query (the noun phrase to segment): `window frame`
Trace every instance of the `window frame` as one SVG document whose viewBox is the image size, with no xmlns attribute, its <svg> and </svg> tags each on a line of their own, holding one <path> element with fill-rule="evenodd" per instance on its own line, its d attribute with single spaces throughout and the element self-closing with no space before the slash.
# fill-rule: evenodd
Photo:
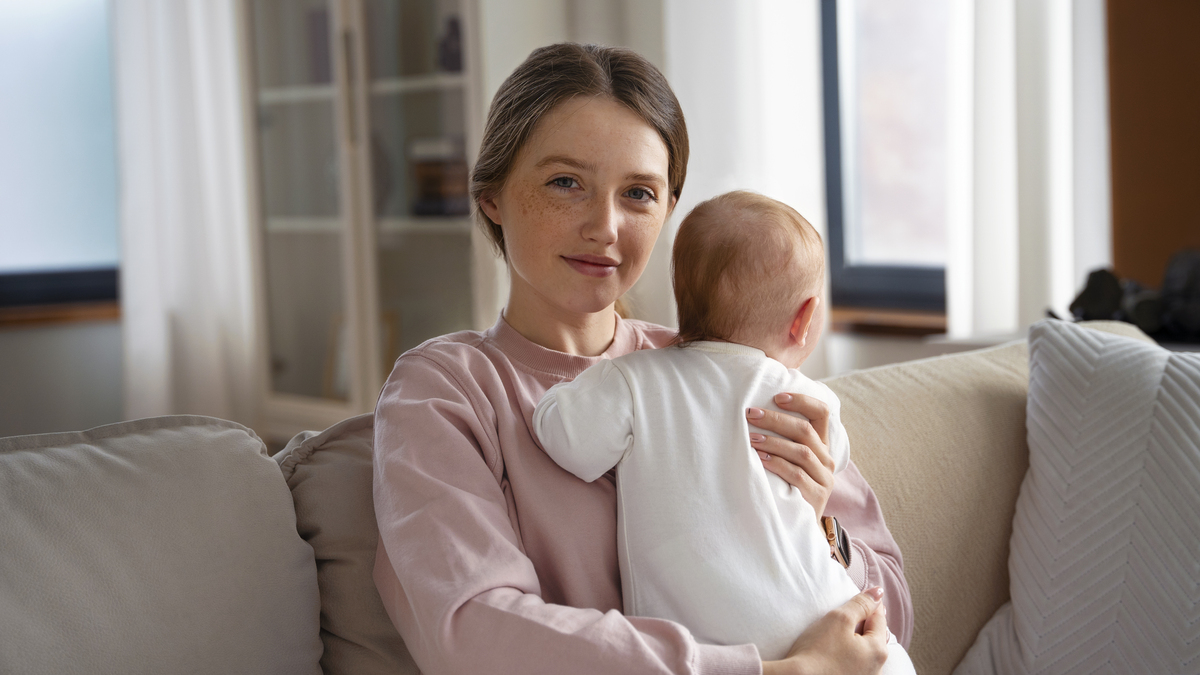
<svg viewBox="0 0 1200 675">
<path fill-rule="evenodd" d="M 846 259 L 843 182 L 840 89 L 836 0 L 820 0 L 822 89 L 824 124 L 827 223 L 831 283 L 830 292 L 833 306 L 946 312 L 945 267 L 869 265 L 849 265 Z"/>
<path fill-rule="evenodd" d="M 0 304 L 1 308 L 106 302 L 116 301 L 119 297 L 119 272 L 118 267 L 75 270 L 40 271 L 15 273 L 0 273 Z"/>
</svg>

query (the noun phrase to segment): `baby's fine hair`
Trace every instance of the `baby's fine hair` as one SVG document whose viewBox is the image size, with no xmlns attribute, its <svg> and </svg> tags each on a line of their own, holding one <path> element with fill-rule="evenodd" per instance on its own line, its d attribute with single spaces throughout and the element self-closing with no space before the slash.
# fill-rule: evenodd
<svg viewBox="0 0 1200 675">
<path fill-rule="evenodd" d="M 673 286 L 678 310 L 679 331 L 675 344 L 709 340 L 743 342 L 768 336 L 786 327 L 806 296 L 818 293 L 824 282 L 824 252 L 820 235 L 795 209 L 777 200 L 749 191 L 731 191 L 698 204 L 682 221 L 675 239 L 672 257 Z"/>
</svg>

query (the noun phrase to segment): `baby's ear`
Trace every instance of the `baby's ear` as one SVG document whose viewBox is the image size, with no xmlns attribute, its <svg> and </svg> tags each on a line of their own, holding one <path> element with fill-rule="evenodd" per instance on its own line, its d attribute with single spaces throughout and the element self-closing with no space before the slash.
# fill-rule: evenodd
<svg viewBox="0 0 1200 675">
<path fill-rule="evenodd" d="M 820 306 L 821 298 L 815 295 L 804 299 L 794 316 L 789 332 L 789 336 L 794 343 L 805 347 L 815 317 Z"/>
</svg>

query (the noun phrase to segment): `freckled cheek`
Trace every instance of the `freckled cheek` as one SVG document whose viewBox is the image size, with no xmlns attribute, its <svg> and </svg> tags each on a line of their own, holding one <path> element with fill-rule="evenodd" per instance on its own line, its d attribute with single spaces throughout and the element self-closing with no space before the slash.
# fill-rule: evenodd
<svg viewBox="0 0 1200 675">
<path fill-rule="evenodd" d="M 663 222 L 654 216 L 639 218 L 632 222 L 626 238 L 627 247 L 625 253 L 627 260 L 634 264 L 629 267 L 628 273 L 640 274 L 647 264 Z"/>
<path fill-rule="evenodd" d="M 523 191 L 518 197 L 518 225 L 525 234 L 544 238 L 553 237 L 569 229 L 571 224 L 578 217 L 579 205 L 554 198 L 540 190 L 534 189 Z"/>
</svg>

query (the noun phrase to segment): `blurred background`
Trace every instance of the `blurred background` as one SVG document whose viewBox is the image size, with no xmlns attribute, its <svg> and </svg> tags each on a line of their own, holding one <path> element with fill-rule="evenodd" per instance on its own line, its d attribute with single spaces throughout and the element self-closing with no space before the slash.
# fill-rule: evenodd
<svg viewBox="0 0 1200 675">
<path fill-rule="evenodd" d="M 805 370 L 815 377 L 1015 340 L 1044 315 L 1090 316 L 1075 300 L 1094 269 L 1111 269 L 1114 284 L 1155 322 L 1162 314 L 1159 294 L 1172 257 L 1200 245 L 1200 3 L 1180 0 L 41 0 L 0 0 L 0 328 L 0 436 L 70 430 L 156 414 L 201 413 L 245 422 L 272 444 L 370 409 L 395 357 L 432 336 L 493 325 L 507 293 L 506 272 L 470 220 L 467 180 L 492 94 L 511 71 L 537 46 L 567 40 L 631 47 L 664 70 L 687 116 L 692 152 L 684 194 L 629 302 L 635 317 L 675 324 L 667 262 L 675 224 L 695 203 L 729 189 L 755 189 L 793 205 L 824 234 L 829 254 L 831 328 Z M 1168 323 L 1147 325 L 1171 343 L 1183 341 Z"/>
</svg>

